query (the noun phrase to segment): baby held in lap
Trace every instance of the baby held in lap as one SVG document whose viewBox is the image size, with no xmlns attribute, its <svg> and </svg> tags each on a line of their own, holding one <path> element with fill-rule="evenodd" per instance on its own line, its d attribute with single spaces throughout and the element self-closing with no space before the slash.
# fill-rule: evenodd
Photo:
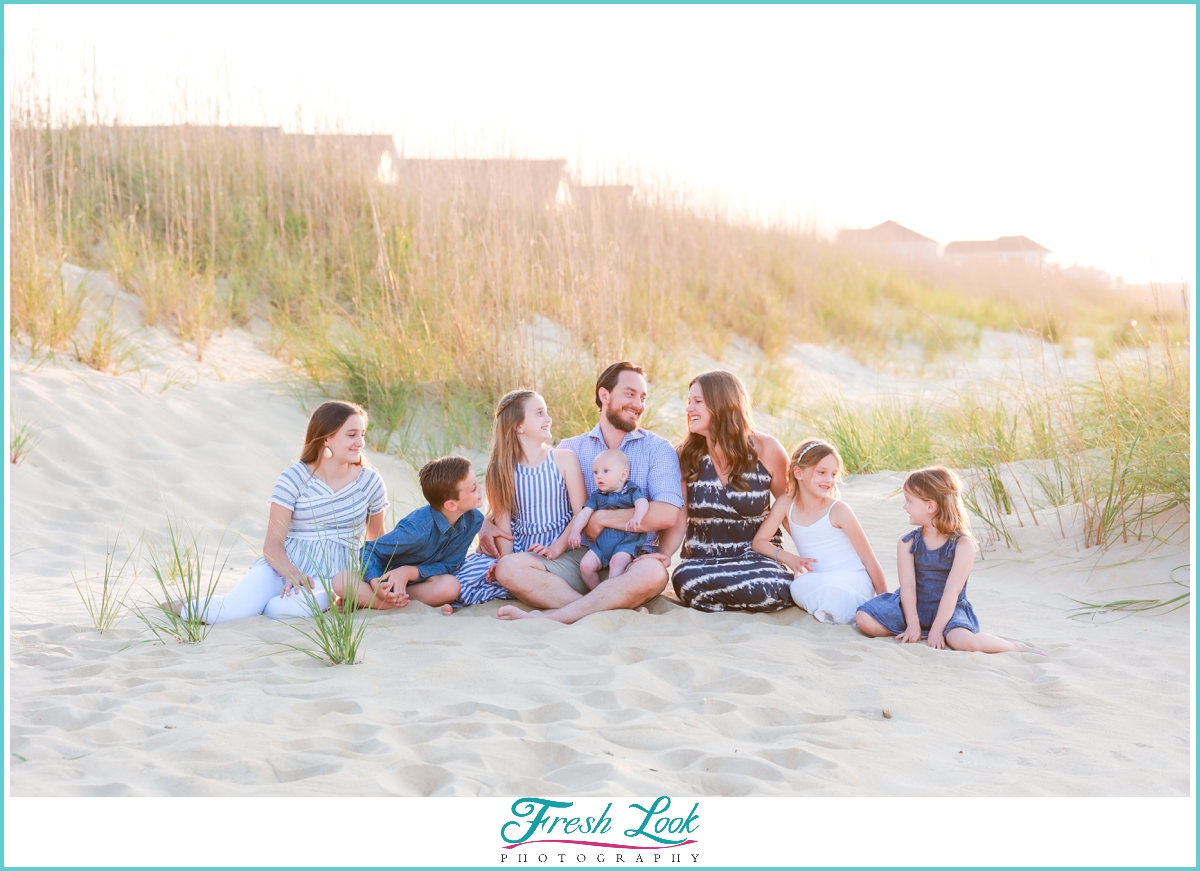
<svg viewBox="0 0 1200 871">
<path fill-rule="evenodd" d="M 581 546 L 583 531 L 594 511 L 634 508 L 634 514 L 624 529 L 604 529 L 592 544 L 580 563 L 580 572 L 583 580 L 589 589 L 595 589 L 600 582 L 599 571 L 607 565 L 610 579 L 622 574 L 636 556 L 646 537 L 641 525 L 650 504 L 638 487 L 629 482 L 629 459 L 621 450 L 609 449 L 600 453 L 593 462 L 593 472 L 596 489 L 572 523 L 570 530 L 569 544 L 572 548 Z"/>
</svg>

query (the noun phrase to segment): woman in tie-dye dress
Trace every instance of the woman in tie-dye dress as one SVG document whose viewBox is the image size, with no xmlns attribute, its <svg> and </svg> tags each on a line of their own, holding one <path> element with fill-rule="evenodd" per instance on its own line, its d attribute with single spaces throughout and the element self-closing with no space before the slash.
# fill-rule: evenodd
<svg viewBox="0 0 1200 871">
<path fill-rule="evenodd" d="M 795 575 L 789 568 L 752 550 L 753 537 L 769 512 L 772 497 L 786 492 L 787 454 L 775 438 L 754 432 L 747 393 L 740 379 L 728 372 L 716 371 L 699 375 L 690 385 L 687 409 L 688 435 L 678 448 L 686 503 L 675 526 L 663 535 L 658 557 L 668 564 L 671 554 L 682 544 L 681 561 L 672 575 L 673 588 L 683 604 L 702 611 L 776 611 L 793 605 L 789 587 Z M 778 530 L 774 538 L 783 545 Z"/>
<path fill-rule="evenodd" d="M 508 392 L 497 405 L 491 454 L 485 480 L 489 511 L 501 531 L 496 540 L 501 556 L 514 552 L 533 552 L 554 560 L 566 551 L 570 523 L 586 499 L 585 483 L 577 456 L 573 451 L 549 448 L 552 422 L 542 396 L 525 389 Z M 514 598 L 493 579 L 493 568 L 497 560 L 482 553 L 471 554 L 456 574 L 461 588 L 456 607 L 477 604 L 494 599 Z"/>
</svg>

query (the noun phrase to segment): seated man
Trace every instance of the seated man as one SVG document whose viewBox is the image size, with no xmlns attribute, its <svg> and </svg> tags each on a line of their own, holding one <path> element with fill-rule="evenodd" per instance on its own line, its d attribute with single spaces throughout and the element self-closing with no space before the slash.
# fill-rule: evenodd
<svg viewBox="0 0 1200 871">
<path fill-rule="evenodd" d="M 594 397 L 601 416 L 595 429 L 564 441 L 559 447 L 574 451 L 579 459 L 590 497 L 597 489 L 592 471 L 595 458 L 605 450 L 619 449 L 629 460 L 629 480 L 650 500 L 640 527 L 647 532 L 643 550 L 652 550 L 659 531 L 674 525 L 683 504 L 680 468 L 676 452 L 667 440 L 638 427 L 644 411 L 647 388 L 643 368 L 626 361 L 610 365 L 598 378 Z M 521 602 L 540 610 L 528 611 L 515 606 L 501 606 L 496 615 L 502 619 L 545 617 L 569 624 L 596 611 L 637 608 L 660 594 L 668 582 L 666 567 L 657 559 L 636 558 L 621 575 L 603 580 L 590 591 L 579 567 L 588 547 L 576 547 L 553 561 L 531 553 L 511 553 L 495 565 L 496 580 Z M 624 529 L 634 518 L 635 508 L 594 510 L 585 529 L 589 544 L 605 529 Z M 482 551 L 493 553 L 496 527 L 488 523 L 480 534 Z"/>
</svg>

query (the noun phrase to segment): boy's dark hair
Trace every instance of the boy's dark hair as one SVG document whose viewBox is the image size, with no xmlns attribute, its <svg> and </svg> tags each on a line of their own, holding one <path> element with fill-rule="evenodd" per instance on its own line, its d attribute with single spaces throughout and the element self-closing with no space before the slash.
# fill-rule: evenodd
<svg viewBox="0 0 1200 871">
<path fill-rule="evenodd" d="M 467 458 L 459 456 L 448 456 L 436 459 L 423 466 L 419 472 L 419 481 L 424 497 L 433 508 L 440 511 L 446 502 L 458 500 L 460 483 L 474 474 L 471 463 Z"/>
<path fill-rule="evenodd" d="M 602 388 L 611 393 L 617 385 L 620 374 L 625 371 L 631 371 L 645 377 L 645 368 L 628 361 L 620 361 L 609 366 L 598 377 L 595 388 L 594 399 L 597 409 L 602 407 L 598 392 Z"/>
</svg>

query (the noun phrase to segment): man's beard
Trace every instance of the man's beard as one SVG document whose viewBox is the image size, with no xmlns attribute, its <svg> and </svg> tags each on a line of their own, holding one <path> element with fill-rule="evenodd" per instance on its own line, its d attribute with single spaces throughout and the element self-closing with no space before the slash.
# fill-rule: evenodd
<svg viewBox="0 0 1200 871">
<path fill-rule="evenodd" d="M 616 429 L 626 433 L 635 431 L 638 427 L 638 423 L 640 420 L 640 414 L 637 420 L 632 422 L 619 416 L 619 412 L 608 410 L 605 415 L 609 423 Z"/>
</svg>

